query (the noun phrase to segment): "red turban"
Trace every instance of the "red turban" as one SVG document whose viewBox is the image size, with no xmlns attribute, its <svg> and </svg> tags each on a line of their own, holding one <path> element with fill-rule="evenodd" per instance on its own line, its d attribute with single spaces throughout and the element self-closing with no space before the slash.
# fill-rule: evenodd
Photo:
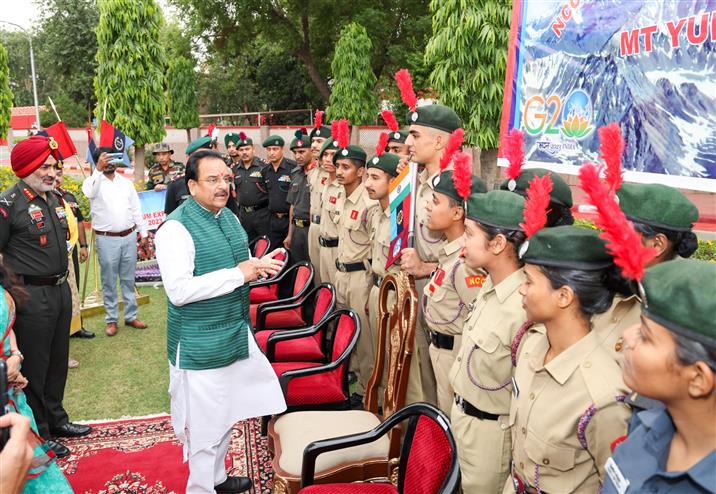
<svg viewBox="0 0 716 494">
<path fill-rule="evenodd" d="M 46 136 L 34 135 L 20 142 L 13 147 L 11 154 L 11 165 L 14 173 L 20 178 L 24 178 L 31 174 L 44 164 L 48 156 L 52 154 L 54 158 L 59 160 L 59 155 L 57 142 L 52 138 Z"/>
</svg>

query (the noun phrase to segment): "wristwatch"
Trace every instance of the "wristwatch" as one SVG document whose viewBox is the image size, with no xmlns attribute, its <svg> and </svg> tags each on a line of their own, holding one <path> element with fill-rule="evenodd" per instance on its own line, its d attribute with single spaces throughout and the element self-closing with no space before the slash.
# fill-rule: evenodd
<svg viewBox="0 0 716 494">
<path fill-rule="evenodd" d="M 24 362 L 24 355 L 18 350 L 14 350 L 16 351 L 11 351 L 10 356 L 18 356 L 20 359 L 21 363 Z"/>
</svg>

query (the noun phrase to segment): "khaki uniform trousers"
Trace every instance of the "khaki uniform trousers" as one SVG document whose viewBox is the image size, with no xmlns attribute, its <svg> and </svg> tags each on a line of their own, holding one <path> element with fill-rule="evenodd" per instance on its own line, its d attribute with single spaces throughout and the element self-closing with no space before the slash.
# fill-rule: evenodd
<svg viewBox="0 0 716 494">
<path fill-rule="evenodd" d="M 416 324 L 414 352 L 411 362 L 410 373 L 406 398 L 406 405 L 419 401 L 423 401 L 435 405 L 437 404 L 437 392 L 435 378 L 429 353 L 430 339 L 422 308 L 420 308 Z M 418 294 L 422 294 L 425 287 L 429 281 L 428 277 L 420 280 L 415 280 L 416 289 Z"/>
<path fill-rule="evenodd" d="M 509 415 L 502 415 L 496 421 L 484 420 L 464 414 L 461 408 L 453 403 L 451 414 L 451 427 L 456 440 L 461 473 L 462 490 L 463 494 L 497 494 L 502 493 L 510 473 L 511 451 L 511 433 L 509 425 Z"/>
<path fill-rule="evenodd" d="M 308 236 L 308 252 L 310 261 L 314 268 L 314 283 L 316 286 L 322 283 L 324 279 L 321 275 L 320 264 L 320 251 L 321 247 L 318 239 L 319 237 L 320 225 L 311 222 L 309 227 Z"/>
<path fill-rule="evenodd" d="M 338 251 L 338 247 L 324 247 L 319 245 L 319 264 L 318 271 L 320 271 L 320 279 L 324 282 L 329 282 L 336 287 L 336 274 L 338 271 L 335 264 L 335 260 L 337 259 Z M 309 233 L 309 239 L 310 237 L 310 231 Z"/>
<path fill-rule="evenodd" d="M 346 273 L 337 270 L 334 263 L 335 281 L 338 303 L 352 309 L 360 316 L 361 330 L 357 344 L 352 353 L 349 367 L 357 376 L 357 386 L 356 393 L 364 396 L 367 383 L 371 375 L 375 360 L 376 340 L 365 312 L 365 306 L 368 300 L 369 289 L 372 284 L 369 273 L 365 270 Z"/>
<path fill-rule="evenodd" d="M 461 334 L 454 336 L 454 345 L 452 350 L 438 348 L 430 343 L 429 352 L 436 383 L 437 400 L 438 406 L 449 418 L 454 401 L 454 392 L 450 380 L 450 371 L 456 358 L 459 353 L 461 342 Z"/>
</svg>

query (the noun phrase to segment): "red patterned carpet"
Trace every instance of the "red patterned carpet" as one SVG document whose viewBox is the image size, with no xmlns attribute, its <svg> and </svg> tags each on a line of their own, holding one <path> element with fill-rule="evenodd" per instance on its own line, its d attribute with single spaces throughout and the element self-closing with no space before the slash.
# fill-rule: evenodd
<svg viewBox="0 0 716 494">
<path fill-rule="evenodd" d="M 72 455 L 58 462 L 77 494 L 156 494 L 183 493 L 188 475 L 188 466 L 182 462 L 182 447 L 175 439 L 169 416 L 154 417 L 106 422 L 92 424 L 95 430 L 89 436 L 64 442 L 72 449 Z M 254 484 L 253 494 L 267 494 L 271 492 L 271 468 L 267 440 L 260 435 L 260 421 L 256 419 L 239 423 L 235 426 L 227 460 L 227 471 L 233 469 L 233 474 L 251 477 Z"/>
</svg>

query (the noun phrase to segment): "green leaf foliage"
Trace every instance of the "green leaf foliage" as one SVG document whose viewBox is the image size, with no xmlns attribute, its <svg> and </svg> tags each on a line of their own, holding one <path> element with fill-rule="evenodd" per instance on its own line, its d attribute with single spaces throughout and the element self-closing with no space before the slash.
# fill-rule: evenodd
<svg viewBox="0 0 716 494">
<path fill-rule="evenodd" d="M 9 83 L 9 78 L 8 55 L 4 46 L 0 43 L 0 138 L 4 138 L 7 134 L 10 126 L 11 112 L 13 105 L 13 95 Z"/>
<path fill-rule="evenodd" d="M 197 95 L 196 79 L 192 60 L 184 57 L 179 57 L 172 59 L 169 63 L 169 70 L 167 79 L 168 85 L 168 101 L 172 125 L 177 128 L 186 129 L 194 128 L 199 126 L 199 121 Z"/>
<path fill-rule="evenodd" d="M 373 92 L 376 82 L 376 78 L 371 67 L 372 43 L 364 27 L 356 23 L 350 23 L 343 30 L 336 46 L 331 67 L 333 78 L 328 111 L 328 119 L 347 118 L 352 125 L 366 125 L 374 123 L 378 112 L 377 101 Z"/>
<path fill-rule="evenodd" d="M 76 128 L 89 126 L 90 121 L 90 110 L 75 100 L 66 91 L 60 91 L 52 95 L 52 99 L 56 106 L 58 113 L 67 126 Z M 40 111 L 40 121 L 42 127 L 47 127 L 55 123 L 57 119 L 48 102 L 46 111 Z"/>
<path fill-rule="evenodd" d="M 433 67 L 430 80 L 438 94 L 440 102 L 455 109 L 462 119 L 466 142 L 484 149 L 495 148 L 498 144 L 504 80 L 505 74 L 512 1 L 506 0 L 432 0 L 430 6 L 433 16 L 433 34 L 426 47 L 425 56 L 426 64 Z"/>
<path fill-rule="evenodd" d="M 98 64 L 94 84 L 97 103 L 96 114 L 99 120 L 103 117 L 104 105 L 107 100 L 106 120 L 136 141 L 137 145 L 160 141 L 165 137 L 164 120 L 167 105 L 165 92 L 167 64 L 165 50 L 160 41 L 160 31 L 164 25 L 161 9 L 154 0 L 98 0 L 99 22 L 96 32 L 98 47 L 96 59 Z"/>
</svg>

